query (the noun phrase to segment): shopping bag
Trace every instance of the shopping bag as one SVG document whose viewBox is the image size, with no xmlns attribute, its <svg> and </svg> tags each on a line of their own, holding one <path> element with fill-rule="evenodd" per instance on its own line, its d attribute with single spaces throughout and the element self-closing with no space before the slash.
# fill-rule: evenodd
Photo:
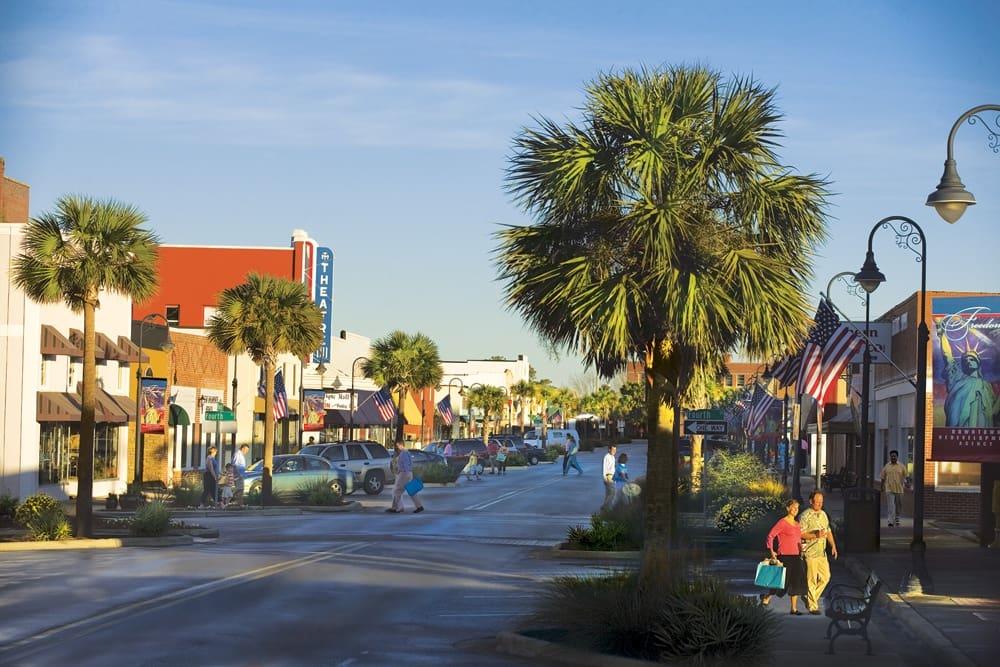
<svg viewBox="0 0 1000 667">
<path fill-rule="evenodd" d="M 765 559 L 758 564 L 754 581 L 755 585 L 767 588 L 780 589 L 784 588 L 785 584 L 785 567 L 781 564 L 771 564 L 770 560 Z"/>
<path fill-rule="evenodd" d="M 405 484 L 405 489 L 410 496 L 414 496 L 423 489 L 424 485 L 420 478 L 414 478 Z"/>
</svg>

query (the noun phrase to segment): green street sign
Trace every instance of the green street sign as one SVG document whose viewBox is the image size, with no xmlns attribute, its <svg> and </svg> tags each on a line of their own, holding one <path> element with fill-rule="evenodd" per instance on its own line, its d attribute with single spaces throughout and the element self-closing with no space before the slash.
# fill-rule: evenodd
<svg viewBox="0 0 1000 667">
<path fill-rule="evenodd" d="M 208 421 L 235 421 L 235 416 L 233 412 L 228 410 L 221 410 L 211 411 L 205 411 L 205 419 Z"/>
<path fill-rule="evenodd" d="M 708 409 L 706 410 L 689 410 L 686 415 L 687 419 L 694 420 L 721 420 L 724 418 L 722 410 L 716 409 Z"/>
</svg>

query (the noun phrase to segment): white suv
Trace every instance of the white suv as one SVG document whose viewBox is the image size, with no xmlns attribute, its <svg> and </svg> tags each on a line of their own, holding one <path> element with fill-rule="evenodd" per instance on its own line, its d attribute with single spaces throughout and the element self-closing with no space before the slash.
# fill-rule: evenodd
<svg viewBox="0 0 1000 667">
<path fill-rule="evenodd" d="M 361 480 L 362 487 L 367 495 L 378 495 L 383 491 L 386 485 L 395 479 L 391 469 L 392 457 L 382 445 L 373 441 L 346 441 L 333 443 L 317 443 L 309 445 L 299 450 L 299 454 L 309 454 L 321 456 L 332 464 L 334 468 L 348 470 L 354 473 L 357 479 Z"/>
<path fill-rule="evenodd" d="M 572 435 L 577 444 L 582 446 L 582 442 L 576 429 L 566 429 L 548 428 L 546 435 L 546 446 L 559 446 L 565 453 L 566 447 L 566 438 L 567 434 Z M 523 439 L 525 443 L 537 447 L 542 447 L 541 439 L 542 435 L 541 430 L 535 430 L 525 434 Z"/>
</svg>

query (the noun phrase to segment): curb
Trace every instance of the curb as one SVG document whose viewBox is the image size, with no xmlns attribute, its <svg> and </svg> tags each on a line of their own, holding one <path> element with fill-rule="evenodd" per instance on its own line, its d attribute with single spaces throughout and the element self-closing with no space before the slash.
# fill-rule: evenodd
<svg viewBox="0 0 1000 667">
<path fill-rule="evenodd" d="M 549 662 L 590 667 L 643 667 L 658 663 L 607 654 L 588 652 L 565 645 L 555 643 L 510 632 L 502 632 L 497 635 L 496 651 L 520 657 L 543 658 Z"/>
<path fill-rule="evenodd" d="M 583 550 L 565 549 L 563 542 L 552 547 L 550 551 L 552 554 L 561 558 L 604 560 L 638 560 L 641 555 L 641 551 L 605 551 Z"/>
<path fill-rule="evenodd" d="M 894 593 L 882 592 L 878 597 L 885 604 L 890 614 L 916 636 L 921 637 L 936 660 L 941 663 L 953 667 L 975 667 L 975 663 L 963 653 L 936 627 L 920 615 L 909 602 L 908 598 L 926 597 L 921 595 L 911 596 L 904 596 Z M 843 566 L 859 581 L 863 581 L 867 576 L 869 568 L 854 557 L 849 556 L 843 559 Z M 879 578 L 884 580 L 875 570 L 871 569 Z"/>
<path fill-rule="evenodd" d="M 0 542 L 0 552 L 40 551 L 57 550 L 92 549 L 109 549 L 125 547 L 165 547 L 189 545 L 194 543 L 194 538 L 190 535 L 179 535 L 149 538 L 135 537 L 111 538 L 76 539 L 53 541 Z"/>
</svg>

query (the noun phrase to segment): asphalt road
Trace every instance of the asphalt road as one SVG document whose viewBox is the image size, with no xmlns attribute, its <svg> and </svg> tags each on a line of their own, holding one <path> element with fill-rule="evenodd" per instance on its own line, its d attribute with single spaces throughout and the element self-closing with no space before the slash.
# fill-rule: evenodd
<svg viewBox="0 0 1000 667">
<path fill-rule="evenodd" d="M 328 665 L 539 665 L 493 651 L 497 632 L 518 628 L 546 580 L 561 574 L 593 573 L 622 565 L 557 558 L 550 547 L 563 540 L 569 526 L 587 523 L 604 496 L 599 471 L 604 450 L 579 456 L 586 475 L 562 477 L 560 466 L 541 465 L 444 488 L 428 487 L 421 493 L 427 511 L 415 516 L 408 501 L 406 514 L 387 514 L 391 489 L 378 496 L 354 495 L 364 506 L 363 511 L 280 516 L 197 517 L 197 524 L 218 528 L 221 536 L 184 547 L 4 553 L 0 563 L 0 664 L 5 665 Z M 619 449 L 629 452 L 633 477 L 645 470 L 645 447 L 635 444 Z"/>
</svg>

